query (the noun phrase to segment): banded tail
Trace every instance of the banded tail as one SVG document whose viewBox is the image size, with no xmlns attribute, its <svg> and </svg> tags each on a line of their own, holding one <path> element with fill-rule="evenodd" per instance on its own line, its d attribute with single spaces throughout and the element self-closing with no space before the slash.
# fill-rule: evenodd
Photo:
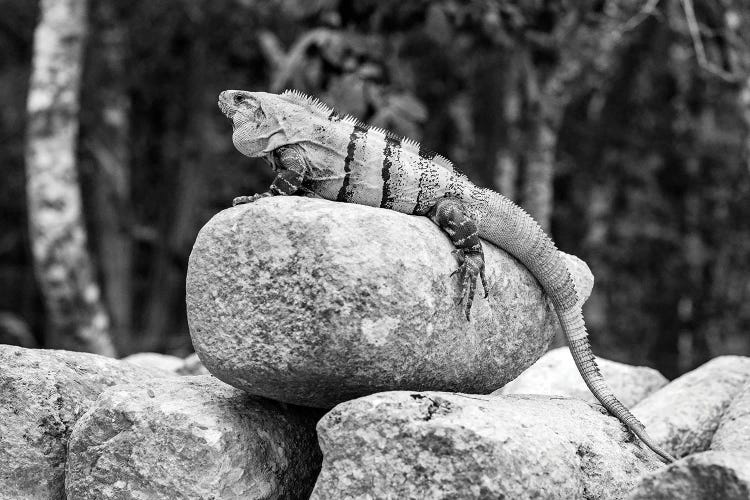
<svg viewBox="0 0 750 500">
<path fill-rule="evenodd" d="M 481 195 L 486 201 L 475 205 L 479 216 L 479 230 L 482 237 L 508 251 L 528 268 L 551 298 L 565 334 L 575 363 L 585 383 L 600 403 L 640 438 L 643 443 L 668 463 L 676 460 L 655 443 L 646 432 L 644 426 L 614 395 L 602 376 L 590 346 L 575 286 L 566 266 L 555 245 L 534 219 L 507 198 L 491 191 L 482 190 Z"/>
</svg>

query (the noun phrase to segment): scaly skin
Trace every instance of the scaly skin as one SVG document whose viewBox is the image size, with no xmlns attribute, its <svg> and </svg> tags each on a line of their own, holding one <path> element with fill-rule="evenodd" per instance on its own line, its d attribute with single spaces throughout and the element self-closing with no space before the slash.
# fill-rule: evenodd
<svg viewBox="0 0 750 500">
<path fill-rule="evenodd" d="M 513 255 L 531 271 L 553 303 L 577 367 L 588 387 L 605 408 L 620 420 L 667 463 L 675 459 L 655 444 L 645 431 L 644 427 L 613 394 L 602 377 L 590 347 L 575 286 L 564 262 L 552 241 L 532 218 L 510 200 L 492 191 L 476 187 L 444 158 L 421 147 L 418 143 L 366 125 L 351 117 L 343 117 L 322 103 L 295 91 L 279 95 L 260 92 L 226 91 L 219 96 L 219 107 L 234 122 L 233 143 L 246 156 L 266 158 L 279 173 L 268 192 L 235 199 L 235 203 L 251 202 L 263 196 L 292 195 L 301 190 L 312 192 L 326 199 L 382 207 L 405 213 L 428 216 L 445 231 L 457 248 L 458 270 L 467 320 L 475 292 L 476 282 L 480 277 L 486 294 L 487 288 L 484 272 L 484 259 L 480 237 L 497 245 Z"/>
</svg>

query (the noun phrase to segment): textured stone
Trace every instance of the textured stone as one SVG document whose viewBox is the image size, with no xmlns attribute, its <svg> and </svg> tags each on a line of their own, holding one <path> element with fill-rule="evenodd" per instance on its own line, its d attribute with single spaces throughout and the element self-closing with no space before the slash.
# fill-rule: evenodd
<svg viewBox="0 0 750 500">
<path fill-rule="evenodd" d="M 742 390 L 731 402 L 729 406 L 722 416 L 719 423 L 718 429 L 714 435 L 710 446 L 712 450 L 717 450 L 750 454 L 750 384 L 746 384 Z"/>
<path fill-rule="evenodd" d="M 253 499 L 307 498 L 320 468 L 320 452 L 316 443 L 315 424 L 322 411 L 291 406 L 252 396 L 225 384 L 208 375 L 117 386 L 104 392 L 96 403 L 75 425 L 70 440 L 65 493 L 72 499 L 145 499 L 154 500 L 180 498 Z"/>
<path fill-rule="evenodd" d="M 53 350 L 39 350 L 0 345 L 0 498 L 64 499 L 64 473 L 68 440 L 73 424 L 93 403 L 101 392 L 112 385 L 161 377 L 173 377 L 170 373 L 133 365 L 110 358 L 84 353 Z"/>
<path fill-rule="evenodd" d="M 626 433 L 615 418 L 601 414 L 582 400 L 544 396 L 480 396 L 445 393 L 387 392 L 339 404 L 318 423 L 319 441 L 324 455 L 323 466 L 311 498 L 319 500 L 333 498 L 465 499 L 486 498 L 531 499 L 620 498 L 636 484 L 640 475 L 663 466 L 658 458 Z"/>
<path fill-rule="evenodd" d="M 591 294 L 594 284 L 594 277 L 588 265 L 582 260 L 575 256 L 561 252 L 569 272 L 574 282 L 578 298 L 578 304 L 581 308 Z"/>
<path fill-rule="evenodd" d="M 152 352 L 142 352 L 129 355 L 121 359 L 123 361 L 146 367 L 156 368 L 172 372 L 177 372 L 184 364 L 184 360 L 176 356 Z"/>
<path fill-rule="evenodd" d="M 204 367 L 196 353 L 193 353 L 184 359 L 181 367 L 177 371 L 178 374 L 183 375 L 202 375 L 209 374 L 208 370 Z"/>
<path fill-rule="evenodd" d="M 750 455 L 725 452 L 708 451 L 691 455 L 673 463 L 657 472 L 646 475 L 642 480 L 631 492 L 627 498 L 631 500 L 746 500 L 750 498 Z"/>
<path fill-rule="evenodd" d="M 652 438 L 666 450 L 679 458 L 689 454 L 707 450 L 718 427 L 721 418 L 730 403 L 750 380 L 750 358 L 738 356 L 721 356 L 676 379 L 632 408 L 633 413 L 645 426 Z"/>
<path fill-rule="evenodd" d="M 556 316 L 533 276 L 511 256 L 489 244 L 485 245 L 490 294 L 487 300 L 478 292 L 469 323 L 454 302 L 458 294 L 457 279 L 450 276 L 457 266 L 449 239 L 427 218 L 410 216 L 387 210 L 299 197 L 273 197 L 219 212 L 199 233 L 190 258 L 186 287 L 188 318 L 194 347 L 208 371 L 226 382 L 259 395 L 298 404 L 326 407 L 366 394 L 393 389 L 437 389 L 488 394 L 517 376 L 545 351 L 553 335 Z M 577 277 L 578 285 L 586 296 L 586 278 Z M 575 277 L 587 267 L 578 265 Z"/>
<path fill-rule="evenodd" d="M 559 395 L 573 397 L 590 402 L 598 402 L 584 382 L 567 347 L 563 347 L 549 351 L 517 378 L 496 392 L 498 394 L 538 394 Z M 599 358 L 597 360 L 605 379 L 613 392 L 626 407 L 631 407 L 650 394 L 667 384 L 668 380 L 658 371 L 648 367 L 634 366 Z"/>
</svg>

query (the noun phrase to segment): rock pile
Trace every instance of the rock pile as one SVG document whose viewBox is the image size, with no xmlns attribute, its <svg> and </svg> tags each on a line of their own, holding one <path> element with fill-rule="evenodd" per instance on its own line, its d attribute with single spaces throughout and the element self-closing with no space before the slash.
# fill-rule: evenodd
<svg viewBox="0 0 750 500">
<path fill-rule="evenodd" d="M 662 466 L 657 457 L 635 444 L 616 419 L 605 416 L 581 400 L 536 395 L 484 396 L 432 392 L 412 393 L 400 391 L 376 394 L 338 405 L 318 423 L 318 434 L 324 457 L 323 467 L 312 496 L 316 499 L 343 498 L 558 498 L 617 498 L 634 486 L 640 476 Z"/>
<path fill-rule="evenodd" d="M 686 457 L 666 467 L 613 417 L 601 414 L 583 401 L 556 396 L 506 394 L 493 397 L 461 394 L 404 391 L 377 394 L 338 405 L 318 423 L 318 434 L 325 461 L 312 498 L 441 498 L 678 499 L 750 499 L 750 448 L 746 445 L 750 420 L 750 358 L 724 355 L 670 383 L 634 406 L 633 411 L 668 452 Z M 616 388 L 632 378 L 633 373 L 645 373 L 641 368 L 621 366 L 610 381 Z M 558 381 L 562 393 L 577 391 L 577 380 Z M 542 359 L 538 370 L 555 370 L 549 359 Z M 565 374 L 567 361 L 560 360 L 560 373 Z"/>
<path fill-rule="evenodd" d="M 594 403 L 598 402 L 586 385 L 579 373 L 568 348 L 562 347 L 549 351 L 517 378 L 492 394 L 495 395 L 530 394 L 563 395 Z M 650 394 L 667 384 L 669 380 L 656 370 L 646 367 L 638 367 L 599 358 L 598 364 L 605 379 L 614 393 L 625 406 L 630 408 Z"/>
<path fill-rule="evenodd" d="M 316 440 L 315 425 L 324 412 L 314 409 L 297 407 L 256 397 L 227 385 L 210 375 L 179 377 L 173 373 L 140 364 L 83 353 L 54 350 L 38 350 L 0 345 L 0 499 L 109 499 L 140 498 L 157 499 L 192 498 L 240 499 L 253 498 L 306 498 L 310 494 L 320 468 L 321 456 Z M 164 361 L 151 353 L 139 358 Z"/>
<path fill-rule="evenodd" d="M 59 351 L 28 349 L 0 344 L 0 491 L 5 498 L 64 498 L 64 482 L 68 440 L 73 425 L 88 409 L 104 389 L 119 383 L 141 381 L 156 377 L 170 377 L 169 373 L 133 366 L 107 358 L 89 354 Z"/>
<path fill-rule="evenodd" d="M 94 405 L 74 424 L 68 446 L 69 454 L 65 484 L 68 499 L 132 498 L 173 499 L 177 490 L 183 498 L 298 498 L 306 496 L 319 471 L 320 457 L 315 436 L 315 423 L 322 413 L 313 409 L 297 408 L 250 395 L 206 375 L 173 379 L 166 383 L 160 380 L 119 385 L 103 392 Z"/>
<path fill-rule="evenodd" d="M 476 298 L 471 324 L 452 303 L 456 293 L 450 244 L 429 221 L 374 209 L 293 198 L 268 199 L 219 213 L 202 231 L 191 258 L 187 290 L 189 322 L 197 354 L 185 360 L 146 352 L 121 361 L 86 354 L 0 346 L 0 497 L 33 499 L 302 498 L 515 498 L 645 499 L 650 498 L 750 498 L 750 357 L 720 357 L 670 383 L 654 370 L 600 360 L 607 381 L 661 446 L 681 459 L 667 466 L 591 399 L 566 349 L 553 350 L 529 367 L 547 348 L 554 332 L 554 314 L 532 277 L 512 258 L 487 244 L 490 299 Z M 567 261 L 585 297 L 593 283 L 586 265 L 572 257 Z M 204 372 L 201 359 L 213 375 L 177 376 Z"/>
<path fill-rule="evenodd" d="M 647 425 L 652 435 L 676 455 L 684 458 L 653 474 L 645 476 L 628 498 L 635 500 L 679 498 L 688 500 L 713 499 L 737 500 L 750 498 L 750 357 L 722 356 L 677 379 L 636 406 L 633 413 Z"/>
</svg>

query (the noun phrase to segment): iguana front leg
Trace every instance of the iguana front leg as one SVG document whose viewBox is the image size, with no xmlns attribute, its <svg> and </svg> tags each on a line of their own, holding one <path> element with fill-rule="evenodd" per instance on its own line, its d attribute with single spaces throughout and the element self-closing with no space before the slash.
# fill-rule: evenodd
<svg viewBox="0 0 750 500">
<path fill-rule="evenodd" d="M 284 146 L 277 149 L 273 152 L 274 158 L 274 164 L 278 172 L 268 191 L 250 196 L 240 196 L 233 199 L 232 205 L 235 206 L 239 204 L 250 203 L 265 197 L 281 195 L 291 195 L 298 191 L 301 186 L 306 174 L 306 164 L 301 153 L 291 146 Z"/>
<path fill-rule="evenodd" d="M 480 241 L 476 224 L 470 217 L 463 204 L 458 198 L 447 196 L 438 201 L 428 213 L 428 217 L 446 232 L 456 248 L 454 252 L 459 262 L 459 268 L 450 275 L 458 273 L 461 289 L 461 294 L 457 303 L 465 302 L 465 314 L 468 321 L 470 318 L 470 312 L 476 288 L 476 279 L 480 277 L 487 298 L 488 293 L 488 286 L 486 281 L 483 249 Z"/>
</svg>

